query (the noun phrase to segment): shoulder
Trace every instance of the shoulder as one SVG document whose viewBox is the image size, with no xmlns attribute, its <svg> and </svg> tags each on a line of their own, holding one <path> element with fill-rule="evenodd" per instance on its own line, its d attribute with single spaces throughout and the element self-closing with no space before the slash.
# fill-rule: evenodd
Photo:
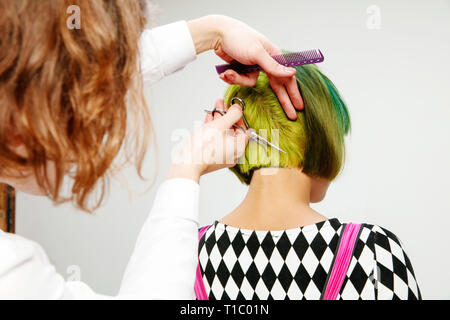
<svg viewBox="0 0 450 320">
<path fill-rule="evenodd" d="M 374 261 L 374 276 L 377 283 L 377 294 L 379 299 L 393 299 L 397 298 L 402 299 L 420 299 L 421 297 L 419 288 L 415 276 L 414 270 L 403 243 L 398 236 L 391 231 L 379 225 L 367 224 L 362 224 L 360 238 L 373 253 Z"/>
<path fill-rule="evenodd" d="M 24 238 L 18 235 L 0 232 L 0 299 L 20 298 L 19 299 L 38 296 L 47 297 L 51 296 L 50 292 L 41 289 L 59 281 L 52 275 L 56 274 L 54 268 L 50 263 L 42 247 L 35 242 Z"/>
<path fill-rule="evenodd" d="M 378 225 L 372 224 L 365 223 L 361 224 L 360 239 L 364 241 L 367 246 L 374 252 L 375 259 L 379 262 L 387 266 L 391 267 L 393 263 L 398 261 L 405 265 L 410 265 L 409 259 L 405 251 L 404 245 L 398 236 L 388 229 Z"/>
<path fill-rule="evenodd" d="M 7 233 L 0 231 L 0 252 L 2 259 L 0 259 L 0 269 L 9 263 L 18 263 L 25 260 L 30 258 L 32 256 L 36 256 L 40 257 L 43 252 L 42 248 L 35 242 L 15 234 Z"/>
<path fill-rule="evenodd" d="M 367 244 L 374 250 L 380 249 L 388 251 L 396 254 L 404 250 L 404 246 L 402 242 L 398 236 L 390 230 L 379 225 L 374 224 L 363 223 L 361 226 L 361 236 L 365 236 L 367 239 Z"/>
<path fill-rule="evenodd" d="M 50 263 L 45 252 L 41 246 L 35 242 L 18 235 L 7 233 L 0 231 L 0 277 L 5 274 L 14 273 L 20 270 L 23 271 L 27 270 L 32 265 L 45 265 Z"/>
</svg>

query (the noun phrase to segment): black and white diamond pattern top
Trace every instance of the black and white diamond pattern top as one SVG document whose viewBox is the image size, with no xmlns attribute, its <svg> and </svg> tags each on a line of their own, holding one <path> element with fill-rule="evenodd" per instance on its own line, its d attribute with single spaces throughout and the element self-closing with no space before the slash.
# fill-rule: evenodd
<svg viewBox="0 0 450 320">
<path fill-rule="evenodd" d="M 216 222 L 206 231 L 199 244 L 199 260 L 205 287 L 210 299 L 252 300 L 283 299 L 297 300 L 304 299 L 320 299 L 335 253 L 343 226 L 338 219 L 334 218 L 316 224 L 283 231 L 259 231 L 240 229 Z M 377 225 L 363 224 L 355 248 L 347 274 L 337 299 L 361 299 L 365 300 L 384 299 L 421 299 L 421 294 L 417 284 L 412 266 L 398 238 L 391 232 Z"/>
</svg>

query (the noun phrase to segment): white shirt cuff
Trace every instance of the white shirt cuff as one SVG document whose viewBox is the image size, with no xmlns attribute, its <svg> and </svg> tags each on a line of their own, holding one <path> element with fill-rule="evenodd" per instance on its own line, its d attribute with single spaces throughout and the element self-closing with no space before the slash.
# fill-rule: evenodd
<svg viewBox="0 0 450 320">
<path fill-rule="evenodd" d="M 196 59 L 196 50 L 188 27 L 186 21 L 180 21 L 148 30 L 144 30 L 140 38 L 141 56 L 141 66 L 144 79 L 154 82 L 181 69 L 190 62 Z"/>
</svg>

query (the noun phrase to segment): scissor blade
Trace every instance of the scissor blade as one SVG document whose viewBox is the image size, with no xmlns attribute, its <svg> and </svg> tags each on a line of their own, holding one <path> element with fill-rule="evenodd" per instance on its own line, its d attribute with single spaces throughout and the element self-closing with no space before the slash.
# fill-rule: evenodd
<svg viewBox="0 0 450 320">
<path fill-rule="evenodd" d="M 251 135 L 254 140 L 260 144 L 263 144 L 268 145 L 273 148 L 277 149 L 277 150 L 286 154 L 288 152 L 286 152 L 274 144 L 270 142 L 264 138 L 254 132 L 253 131 Z"/>
</svg>

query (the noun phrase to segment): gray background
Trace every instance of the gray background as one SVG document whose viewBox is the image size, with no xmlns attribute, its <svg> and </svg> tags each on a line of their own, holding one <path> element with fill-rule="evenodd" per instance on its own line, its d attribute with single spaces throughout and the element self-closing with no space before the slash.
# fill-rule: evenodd
<svg viewBox="0 0 450 320">
<path fill-rule="evenodd" d="M 259 1 L 205 1 L 190 1 L 160 0 L 160 12 L 152 25 L 158 25 L 182 19 L 190 19 L 212 13 L 224 14 L 240 19 L 260 31 L 280 47 L 293 50 L 320 48 L 327 59 L 320 66 L 341 91 L 349 106 L 353 127 L 348 142 L 348 153 L 344 172 L 331 187 L 325 200 L 315 207 L 326 216 L 339 218 L 343 221 L 377 223 L 397 234 L 404 244 L 413 264 L 424 298 L 450 298 L 449 218 L 450 206 L 450 110 L 449 96 L 450 74 L 450 1 L 301 1 L 297 0 Z M 61 273 L 67 278 L 71 277 L 70 266 L 78 266 L 81 271 L 81 279 L 103 294 L 115 294 L 138 232 L 150 209 L 156 188 L 142 195 L 148 184 L 139 180 L 131 169 L 126 169 L 122 175 L 128 180 L 128 187 L 118 178 L 112 181 L 110 196 L 103 207 L 92 216 L 78 211 L 69 204 L 54 207 L 48 200 L 19 193 L 17 207 L 17 232 L 40 243 Z M 206 52 L 182 72 L 169 77 L 151 88 L 146 89 L 157 135 L 159 151 L 151 153 L 146 164 L 146 174 L 151 177 L 156 171 L 157 185 L 164 179 L 171 150 L 179 142 L 172 139 L 172 133 L 178 129 L 192 129 L 204 116 L 201 109 L 212 104 L 224 93 L 225 85 L 217 77 L 213 67 L 220 59 Z M 223 171 L 201 178 L 201 224 L 210 223 L 229 212 L 243 199 L 246 190 L 230 172 Z M 381 28 L 376 31 L 365 26 L 369 15 L 366 11 L 371 4 L 381 9 Z M 158 171 L 153 170 L 156 158 L 159 162 Z"/>
</svg>

